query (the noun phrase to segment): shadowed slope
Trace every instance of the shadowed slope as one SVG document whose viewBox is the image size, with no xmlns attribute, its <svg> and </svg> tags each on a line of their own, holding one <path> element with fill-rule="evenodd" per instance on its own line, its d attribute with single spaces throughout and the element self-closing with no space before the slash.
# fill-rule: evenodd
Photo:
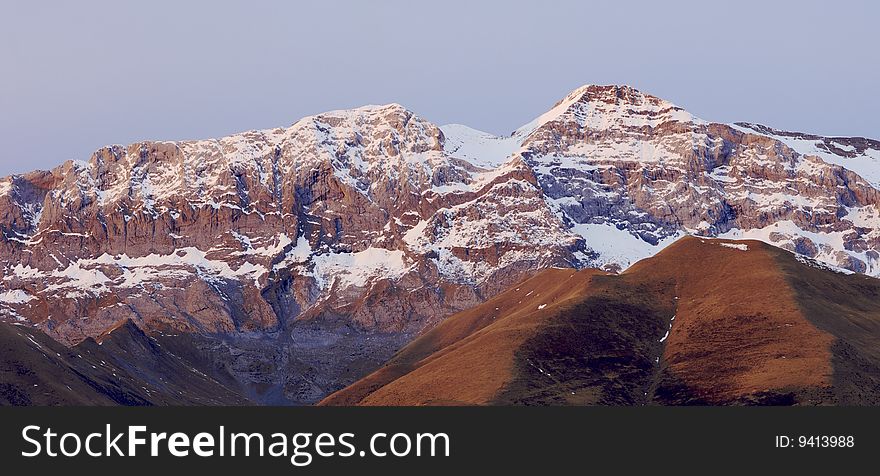
<svg viewBox="0 0 880 476">
<path fill-rule="evenodd" d="M 570 301 L 588 293 L 592 279 L 605 273 L 594 270 L 548 269 L 479 305 L 449 318 L 402 349 L 383 367 L 351 386 L 331 395 L 320 403 L 329 405 L 372 404 L 485 404 L 500 391 L 501 387 L 514 377 L 513 354 L 522 342 L 533 333 L 534 328 Z"/>
<path fill-rule="evenodd" d="M 833 378 L 834 402 L 845 405 L 880 405 L 880 280 L 857 274 L 842 274 L 824 269 L 822 265 L 814 263 L 809 266 L 803 266 L 790 254 L 771 248 L 794 291 L 801 311 L 816 327 L 835 336 L 835 340 L 831 347 L 834 371 Z"/>
<path fill-rule="evenodd" d="M 148 336 L 128 320 L 99 337 L 99 341 L 89 339 L 76 346 L 68 348 L 39 331 L 28 327 L 0 323 L 0 405 L 151 405 L 248 404 L 248 399 L 194 367 L 190 361 L 164 349 L 157 340 Z"/>
</svg>

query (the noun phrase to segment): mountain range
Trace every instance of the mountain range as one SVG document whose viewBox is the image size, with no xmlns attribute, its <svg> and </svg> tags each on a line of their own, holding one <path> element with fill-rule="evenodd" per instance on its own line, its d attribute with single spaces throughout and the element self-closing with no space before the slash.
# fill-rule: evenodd
<svg viewBox="0 0 880 476">
<path fill-rule="evenodd" d="M 795 133 L 749 123 L 726 124 L 703 121 L 672 103 L 630 87 L 588 85 L 575 90 L 534 120 L 502 138 L 460 125 L 437 126 L 395 103 L 307 116 L 286 128 L 247 132 L 214 140 L 152 141 L 102 147 L 87 160 L 0 179 L 0 317 L 4 341 L 14 342 L 20 361 L 7 357 L 4 395 L 9 402 L 168 403 L 553 403 L 868 403 L 875 384 L 876 282 L 880 267 L 880 141 Z M 18 371 L 30 368 L 44 376 L 44 359 L 92 393 L 54 391 L 40 395 Z M 97 373 L 81 371 L 81 347 L 115 365 Z M 604 364 L 569 359 L 575 347 L 611 351 Z M 524 285 L 560 303 L 511 303 Z M 429 388 L 442 375 L 461 384 L 455 396 Z M 477 360 L 478 351 L 501 346 L 491 359 Z M 781 337 L 761 334 L 774 325 L 789 332 Z M 107 383 L 123 369 L 127 375 L 109 391 Z M 780 291 L 759 299 L 750 297 L 766 288 Z M 494 332 L 517 337 L 485 341 Z M 194 380 L 201 384 L 185 389 L 174 383 Z M 578 331 L 560 337 L 560 325 Z M 492 314 L 491 302 L 507 303 Z M 574 366 L 560 371 L 559 359 Z M 485 374 L 471 389 L 466 382 Z M 582 320 L 595 313 L 600 322 Z"/>
</svg>

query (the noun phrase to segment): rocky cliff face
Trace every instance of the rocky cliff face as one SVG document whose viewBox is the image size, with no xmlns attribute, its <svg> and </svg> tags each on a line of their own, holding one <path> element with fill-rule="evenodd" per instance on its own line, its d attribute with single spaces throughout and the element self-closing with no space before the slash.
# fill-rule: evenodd
<svg viewBox="0 0 880 476">
<path fill-rule="evenodd" d="M 729 125 L 706 122 L 665 101 L 630 88 L 589 86 L 575 91 L 552 110 L 527 127 L 533 128 L 520 151 L 535 172 L 551 206 L 571 229 L 585 238 L 588 247 L 598 252 L 597 262 L 614 269 L 655 253 L 656 248 L 683 234 L 759 239 L 845 269 L 878 275 L 878 265 L 878 171 L 880 167 L 880 142 L 857 138 L 825 138 L 792 133 L 779 133 L 760 126 Z"/>
<path fill-rule="evenodd" d="M 467 307 L 524 271 L 568 261 L 579 243 L 547 208 L 533 172 L 519 159 L 489 170 L 445 152 L 443 131 L 397 105 L 334 112 L 304 119 L 289 128 L 243 134 L 214 141 L 151 142 L 100 149 L 87 163 L 69 162 L 52 171 L 4 179 L 2 212 L 4 285 L 17 296 L 3 301 L 8 314 L 25 318 L 70 343 L 95 334 L 126 317 L 158 330 L 222 332 L 275 328 L 304 314 L 346 316 L 366 327 L 387 330 L 416 330 L 452 310 Z M 548 249 L 532 257 L 534 245 L 545 245 Z"/>
<path fill-rule="evenodd" d="M 27 321 L 68 345 L 93 337 L 128 318 L 150 332 L 287 337 L 296 348 L 295 323 L 321 323 L 318 349 L 331 348 L 336 336 L 355 332 L 364 346 L 369 335 L 392 335 L 396 346 L 453 312 L 473 306 L 535 270 L 551 267 L 596 267 L 620 271 L 685 234 L 759 239 L 846 270 L 877 275 L 880 246 L 880 144 L 862 138 L 830 138 L 779 131 L 751 124 L 730 125 L 706 122 L 661 99 L 624 86 L 587 86 L 575 90 L 545 114 L 506 137 L 497 137 L 458 125 L 436 126 L 396 104 L 331 112 L 303 119 L 287 128 L 248 132 L 215 140 L 140 143 L 101 148 L 86 162 L 68 162 L 52 170 L 0 178 L 0 315 L 8 321 Z M 254 351 L 242 364 L 247 369 L 262 351 Z"/>
</svg>

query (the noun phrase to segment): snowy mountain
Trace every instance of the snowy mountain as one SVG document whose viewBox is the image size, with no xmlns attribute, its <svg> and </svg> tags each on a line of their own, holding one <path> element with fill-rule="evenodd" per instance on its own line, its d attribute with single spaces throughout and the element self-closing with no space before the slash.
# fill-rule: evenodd
<svg viewBox="0 0 880 476">
<path fill-rule="evenodd" d="M 301 119 L 287 128 L 247 132 L 214 140 L 147 142 L 101 148 L 86 161 L 65 163 L 56 169 L 0 178 L 0 314 L 5 320 L 28 322 L 67 344 L 76 343 L 129 319 L 148 331 L 219 334 L 287 331 L 298 322 L 324 322 L 374 332 L 412 336 L 455 312 L 477 304 L 537 270 L 552 267 L 599 268 L 619 272 L 685 235 L 758 239 L 844 270 L 880 276 L 880 142 L 861 138 L 833 138 L 779 131 L 758 125 L 709 123 L 666 101 L 626 86 L 584 86 L 572 92 L 552 108 L 504 138 L 459 125 L 437 126 L 396 104 L 330 112 Z"/>
</svg>

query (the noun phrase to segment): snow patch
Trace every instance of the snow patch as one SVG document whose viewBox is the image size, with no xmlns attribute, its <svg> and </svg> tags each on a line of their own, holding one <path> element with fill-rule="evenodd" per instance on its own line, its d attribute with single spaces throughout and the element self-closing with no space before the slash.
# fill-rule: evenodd
<svg viewBox="0 0 880 476">
<path fill-rule="evenodd" d="M 812 258 L 831 267 L 844 268 L 849 260 L 854 259 L 862 261 L 866 266 L 866 274 L 876 276 L 880 275 L 880 262 L 865 251 L 856 251 L 847 249 L 846 242 L 846 237 L 852 230 L 846 230 L 827 232 L 808 231 L 801 228 L 791 220 L 782 220 L 763 228 L 746 230 L 732 229 L 725 233 L 718 235 L 718 238 L 737 240 L 758 240 L 795 253 L 797 239 L 808 239 L 814 246 L 817 254 Z"/>
<path fill-rule="evenodd" d="M 321 288 L 327 288 L 335 282 L 343 287 L 353 286 L 358 287 L 363 287 L 372 279 L 378 277 L 393 279 L 399 278 L 409 270 L 402 251 L 398 250 L 391 251 L 379 248 L 369 248 L 362 251 L 353 253 L 332 253 L 312 256 L 314 267 L 312 273 Z"/>
<path fill-rule="evenodd" d="M 682 235 L 682 233 L 665 238 L 655 246 L 624 229 L 619 229 L 613 224 L 575 224 L 570 230 L 585 238 L 587 247 L 600 254 L 596 261 L 596 265 L 601 266 L 608 264 L 617 264 L 624 270 L 636 262 L 654 255 L 672 243 Z"/>
<path fill-rule="evenodd" d="M 494 168 L 508 161 L 512 155 L 521 150 L 522 137 L 518 136 L 500 137 L 459 124 L 449 124 L 439 127 L 445 136 L 444 151 L 450 156 L 463 159 L 475 165 L 486 168 Z"/>
<path fill-rule="evenodd" d="M 0 292 L 0 303 L 13 304 L 22 304 L 34 299 L 36 298 L 26 292 L 18 289 L 14 289 Z"/>
</svg>

